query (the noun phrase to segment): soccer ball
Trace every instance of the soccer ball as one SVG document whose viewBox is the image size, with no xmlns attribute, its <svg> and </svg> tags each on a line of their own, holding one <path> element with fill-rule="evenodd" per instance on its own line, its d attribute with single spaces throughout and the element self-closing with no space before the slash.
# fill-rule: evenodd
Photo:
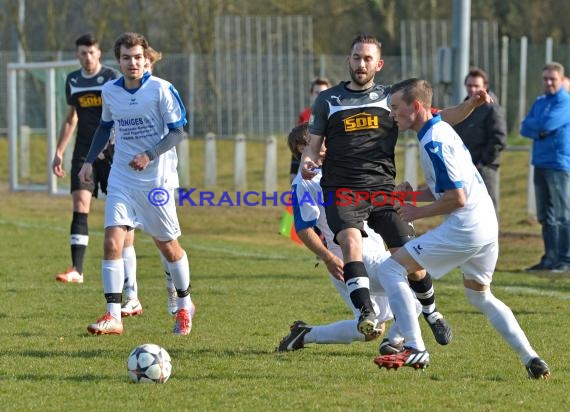
<svg viewBox="0 0 570 412">
<path fill-rule="evenodd" d="M 129 355 L 127 363 L 128 375 L 132 382 L 137 383 L 165 383 L 170 376 L 172 370 L 171 357 L 165 349 L 155 344 L 144 344 L 134 348 Z"/>
</svg>

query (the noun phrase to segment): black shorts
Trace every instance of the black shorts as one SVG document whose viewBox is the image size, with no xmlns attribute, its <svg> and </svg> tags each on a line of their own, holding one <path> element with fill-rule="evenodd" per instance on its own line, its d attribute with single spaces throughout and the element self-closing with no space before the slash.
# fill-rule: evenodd
<svg viewBox="0 0 570 412">
<path fill-rule="evenodd" d="M 385 196 L 384 192 L 360 190 L 349 191 L 345 189 L 341 192 L 337 192 L 336 189 L 323 189 L 323 196 L 327 222 L 331 230 L 335 235 L 335 243 L 337 233 L 348 228 L 358 228 L 364 237 L 368 236 L 364 230 L 364 220 L 375 231 L 380 234 L 389 249 L 401 247 L 408 241 L 415 237 L 415 231 L 412 225 L 402 220 L 391 203 L 390 199 Z"/>
<path fill-rule="evenodd" d="M 103 159 L 96 159 L 93 165 L 93 181 L 89 184 L 85 184 L 81 182 L 78 176 L 79 172 L 85 161 L 85 157 L 72 158 L 71 175 L 71 192 L 78 190 L 87 190 L 91 192 L 94 197 L 97 197 L 99 187 L 105 195 L 107 192 L 108 179 L 111 167 L 111 163 L 107 158 Z"/>
</svg>

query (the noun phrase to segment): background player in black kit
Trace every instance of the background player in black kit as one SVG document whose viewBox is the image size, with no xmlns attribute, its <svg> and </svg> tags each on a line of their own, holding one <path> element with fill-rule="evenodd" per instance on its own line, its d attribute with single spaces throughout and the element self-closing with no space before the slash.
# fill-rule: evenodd
<svg viewBox="0 0 570 412">
<path fill-rule="evenodd" d="M 335 234 L 335 240 L 342 248 L 345 263 L 344 276 L 353 304 L 362 311 L 358 327 L 362 334 L 374 334 L 378 332 L 369 296 L 369 279 L 362 260 L 363 221 L 367 220 L 368 224 L 383 237 L 389 249 L 394 251 L 416 235 L 413 227 L 401 219 L 391 205 L 378 206 L 373 203 L 382 203 L 383 198 L 369 199 L 374 192 L 391 194 L 394 188 L 396 171 L 394 151 L 398 135 L 398 127 L 389 116 L 390 110 L 388 99 L 390 87 L 375 84 L 374 77 L 382 69 L 381 46 L 377 39 L 371 36 L 361 35 L 353 40 L 350 55 L 347 60 L 351 81 L 345 82 L 320 93 L 312 107 L 312 116 L 309 123 L 310 143 L 306 148 L 301 164 L 303 178 L 311 179 L 322 141 L 326 135 L 327 155 L 322 168 L 323 176 L 321 182 L 325 200 L 332 196 L 333 201 L 325 205 L 327 222 Z M 438 343 L 445 345 L 453 339 L 451 329 L 441 314 L 436 309 L 434 291 L 431 278 L 424 270 L 409 276 L 409 283 L 422 305 L 423 314 L 431 328 Z M 486 94 L 482 93 L 459 105 L 442 111 L 442 115 L 452 124 L 462 120 L 477 106 L 487 100 Z M 343 205 L 336 205 L 336 190 L 345 189 L 342 196 L 349 196 L 351 200 L 339 199 Z"/>
<path fill-rule="evenodd" d="M 52 164 L 53 173 L 59 177 L 64 177 L 63 156 L 76 128 L 77 132 L 71 166 L 71 192 L 73 200 L 73 216 L 71 224 L 70 238 L 72 266 L 64 272 L 57 275 L 55 280 L 68 283 L 83 283 L 83 262 L 88 242 L 88 216 L 92 196 L 97 197 L 99 186 L 102 192 L 106 193 L 107 181 L 111 164 L 111 155 L 105 150 L 93 165 L 93 184 L 83 184 L 79 181 L 78 174 L 85 160 L 86 155 L 90 147 L 93 135 L 99 124 L 102 110 L 101 89 L 104 83 L 118 77 L 118 73 L 114 70 L 100 64 L 101 50 L 97 39 L 91 34 L 86 34 L 79 37 L 75 42 L 77 55 L 82 69 L 69 73 L 66 79 L 66 96 L 68 107 L 60 132 L 55 155 Z"/>
</svg>

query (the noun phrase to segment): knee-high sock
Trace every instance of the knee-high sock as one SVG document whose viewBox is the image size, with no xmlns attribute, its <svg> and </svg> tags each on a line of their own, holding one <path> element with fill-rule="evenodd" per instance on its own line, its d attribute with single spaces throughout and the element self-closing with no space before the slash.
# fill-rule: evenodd
<svg viewBox="0 0 570 412">
<path fill-rule="evenodd" d="M 311 331 L 304 336 L 304 343 L 331 344 L 349 344 L 356 341 L 364 341 L 366 337 L 357 331 L 357 320 L 344 320 L 325 325 L 312 326 Z"/>
<path fill-rule="evenodd" d="M 384 288 L 387 294 L 390 305 L 396 319 L 400 333 L 404 338 L 406 346 L 412 347 L 418 350 L 425 350 L 425 345 L 421 335 L 421 331 L 416 312 L 416 302 L 408 283 L 406 269 L 391 257 L 382 263 L 377 273 L 378 280 Z"/>
<path fill-rule="evenodd" d="M 178 294 L 178 307 L 181 309 L 189 309 L 192 303 L 190 295 L 190 269 L 187 255 L 184 251 L 183 257 L 178 262 L 168 262 L 168 268 Z"/>
<path fill-rule="evenodd" d="M 171 290 L 175 288 L 174 283 L 172 279 L 172 277 L 169 271 L 168 262 L 161 252 L 159 250 L 159 254 L 161 261 L 165 274 L 165 282 L 166 288 Z"/>
<path fill-rule="evenodd" d="M 89 240 L 88 231 L 88 213 L 73 212 L 73 216 L 70 229 L 70 243 L 72 262 L 73 267 L 80 273 L 83 274 L 83 267 L 84 259 Z"/>
<path fill-rule="evenodd" d="M 531 346 L 524 332 L 515 317 L 510 308 L 492 294 L 491 290 L 477 291 L 471 289 L 465 288 L 465 293 L 469 302 L 485 315 L 493 326 L 507 342 L 519 355 L 519 356 L 524 365 L 531 359 L 538 356 Z"/>
<path fill-rule="evenodd" d="M 124 266 L 123 259 L 119 259 L 115 260 L 102 260 L 102 278 L 103 288 L 107 304 L 107 312 L 110 312 L 112 316 L 120 320 L 121 318 L 121 301 L 124 279 Z"/>
<path fill-rule="evenodd" d="M 364 263 L 360 261 L 353 261 L 345 264 L 343 270 L 345 283 L 349 292 L 350 298 L 355 308 L 361 311 L 364 309 L 372 313 L 374 313 L 373 305 L 370 298 L 369 281 L 368 275 Z"/>
<path fill-rule="evenodd" d="M 131 299 L 138 299 L 137 269 L 137 265 L 136 254 L 134 246 L 130 246 L 123 249 L 124 275 L 124 284 L 125 294 L 126 300 Z"/>
<path fill-rule="evenodd" d="M 422 279 L 418 281 L 408 279 L 409 284 L 415 295 L 422 306 L 422 311 L 425 315 L 430 314 L 436 310 L 435 297 L 435 292 L 433 286 L 432 279 L 429 273 L 426 273 L 426 276 Z"/>
</svg>

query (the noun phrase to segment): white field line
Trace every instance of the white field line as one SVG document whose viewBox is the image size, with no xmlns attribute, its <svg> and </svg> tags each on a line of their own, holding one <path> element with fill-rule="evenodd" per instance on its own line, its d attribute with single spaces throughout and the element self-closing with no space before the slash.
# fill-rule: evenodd
<svg viewBox="0 0 570 412">
<path fill-rule="evenodd" d="M 265 260 L 297 260 L 301 261 L 306 260 L 310 260 L 310 258 L 300 253 L 299 257 L 285 256 L 287 255 L 246 252 L 238 251 L 234 249 L 206 246 L 198 244 L 194 242 L 188 247 L 190 249 L 208 252 L 213 252 L 217 253 L 242 257 L 261 258 Z M 0 219 L 0 225 L 12 226 L 24 229 L 41 230 L 52 232 L 68 233 L 69 229 L 60 227 L 19 221 L 9 221 L 4 219 Z M 136 237 L 136 243 L 142 242 L 149 243 L 153 243 L 151 237 L 145 234 L 144 235 Z M 89 236 L 94 236 L 103 237 L 104 232 L 90 229 L 89 232 Z"/>
<path fill-rule="evenodd" d="M 534 296 L 549 297 L 557 299 L 566 301 L 570 300 L 570 295 L 560 292 L 553 290 L 546 290 L 529 287 L 511 286 L 507 286 L 503 287 L 499 287 L 501 291 L 506 291 L 513 294 L 518 294 L 530 296 Z"/>
<path fill-rule="evenodd" d="M 283 255 L 269 255 L 260 253 L 242 252 L 231 249 L 205 246 L 194 243 L 188 248 L 196 250 L 225 254 L 242 257 L 262 258 L 268 260 L 304 260 L 311 259 L 301 255 L 297 258 Z M 570 300 L 570 295 L 560 292 L 552 290 L 544 290 L 530 287 L 512 286 L 496 286 L 496 289 L 513 294 L 521 294 L 529 296 L 536 296 L 549 297 L 565 301 Z M 8 225 L 26 229 L 62 232 L 67 233 L 69 229 L 45 225 L 31 223 L 11 221 L 0 219 L 0 225 Z M 145 242 L 152 243 L 151 238 L 147 235 L 137 237 L 135 242 Z M 103 236 L 103 231 L 90 231 L 90 236 Z M 459 285 L 456 289 L 460 289 Z"/>
</svg>

